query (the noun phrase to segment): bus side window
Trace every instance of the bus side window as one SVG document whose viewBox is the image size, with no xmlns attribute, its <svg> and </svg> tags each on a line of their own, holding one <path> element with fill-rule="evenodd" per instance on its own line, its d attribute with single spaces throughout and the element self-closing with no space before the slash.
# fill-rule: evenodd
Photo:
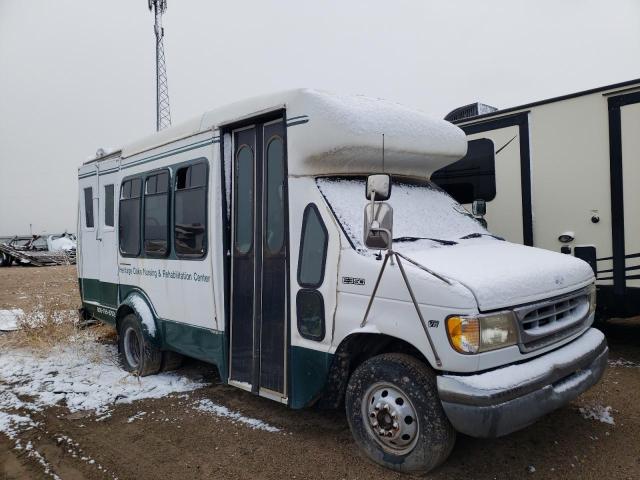
<svg viewBox="0 0 640 480">
<path fill-rule="evenodd" d="M 315 204 L 310 204 L 305 208 L 303 219 L 301 241 L 298 263 L 298 282 L 302 289 L 297 292 L 296 303 L 298 330 L 302 337 L 318 341 L 324 340 L 325 332 L 324 304 L 322 295 L 317 289 L 323 284 L 327 253 L 328 239 L 328 233 L 325 225 Z"/>
<path fill-rule="evenodd" d="M 178 258 L 201 258 L 205 256 L 207 251 L 207 223 L 206 219 L 207 209 L 207 181 L 208 169 L 206 163 L 200 162 L 177 169 L 175 180 L 174 207 L 174 231 L 175 251 Z"/>
<path fill-rule="evenodd" d="M 105 197 L 104 216 L 104 220 L 105 226 L 110 227 L 114 227 L 114 184 L 104 186 Z"/>
<path fill-rule="evenodd" d="M 168 227 L 169 197 L 169 174 L 167 170 L 147 177 L 145 184 L 144 217 L 144 250 L 147 255 L 152 256 L 166 256 L 169 250 L 168 245 L 169 232 Z"/>
<path fill-rule="evenodd" d="M 84 189 L 85 216 L 85 228 L 94 228 L 93 202 L 93 198 L 92 187 L 88 187 Z"/>
<path fill-rule="evenodd" d="M 119 212 L 119 245 L 121 253 L 126 256 L 138 256 L 140 252 L 140 216 L 141 204 L 142 182 L 141 178 L 134 178 L 123 181 L 121 188 Z"/>
<path fill-rule="evenodd" d="M 486 138 L 469 141 L 467 153 L 463 158 L 434 172 L 430 178 L 433 182 L 462 204 L 469 204 L 476 200 L 492 201 L 496 195 L 495 164 L 495 154 L 493 141 Z"/>
</svg>

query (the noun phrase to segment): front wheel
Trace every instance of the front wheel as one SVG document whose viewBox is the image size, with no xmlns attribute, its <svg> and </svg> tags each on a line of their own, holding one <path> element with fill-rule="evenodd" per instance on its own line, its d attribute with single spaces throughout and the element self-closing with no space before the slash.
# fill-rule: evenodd
<svg viewBox="0 0 640 480">
<path fill-rule="evenodd" d="M 149 343 L 142 332 L 140 321 L 136 315 L 132 313 L 125 316 L 120 323 L 118 330 L 118 347 L 121 363 L 124 369 L 140 376 L 145 376 L 158 373 L 161 367 L 162 357 L 162 352 L 154 346 Z"/>
<path fill-rule="evenodd" d="M 404 354 L 382 354 L 367 360 L 355 370 L 348 383 L 345 401 L 348 422 L 356 442 L 372 460 L 381 465 L 402 472 L 428 472 L 442 463 L 449 455 L 455 442 L 455 431 L 445 415 L 437 394 L 435 374 L 426 365 L 415 358 Z"/>
</svg>

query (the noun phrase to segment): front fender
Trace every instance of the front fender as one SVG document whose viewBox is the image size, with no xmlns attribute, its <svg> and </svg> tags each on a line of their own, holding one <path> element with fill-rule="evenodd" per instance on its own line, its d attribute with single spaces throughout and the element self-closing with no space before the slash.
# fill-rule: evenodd
<svg viewBox="0 0 640 480">
<path fill-rule="evenodd" d="M 140 292 L 134 291 L 127 296 L 122 303 L 120 309 L 123 306 L 128 306 L 136 314 L 140 321 L 142 331 L 146 338 L 155 346 L 160 348 L 162 343 L 158 319 L 153 309 L 149 300 Z"/>
</svg>

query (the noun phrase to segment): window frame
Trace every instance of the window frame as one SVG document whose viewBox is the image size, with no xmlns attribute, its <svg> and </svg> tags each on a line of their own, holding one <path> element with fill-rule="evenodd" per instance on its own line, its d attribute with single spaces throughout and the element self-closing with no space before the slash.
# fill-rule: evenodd
<svg viewBox="0 0 640 480">
<path fill-rule="evenodd" d="M 145 173 L 140 173 L 122 178 L 120 183 L 118 203 L 118 250 L 121 256 L 127 258 L 137 258 L 141 257 L 142 248 L 141 244 L 143 239 L 142 234 L 143 227 L 142 223 L 142 214 L 144 198 Z M 138 246 L 137 253 L 134 254 L 130 253 L 126 253 L 122 251 L 121 238 L 122 233 L 120 224 L 122 217 L 121 213 L 122 191 L 124 184 L 128 181 L 132 181 L 137 179 L 141 181 L 141 189 L 139 197 L 129 197 L 123 200 L 129 200 L 139 198 L 140 200 L 138 210 L 139 219 L 138 232 Z"/>
<path fill-rule="evenodd" d="M 208 255 L 209 249 L 209 198 L 210 170 L 209 160 L 205 157 L 198 157 L 198 158 L 176 164 L 171 167 L 173 174 L 170 182 L 171 194 L 171 212 L 172 218 L 170 222 L 170 231 L 171 245 L 170 249 L 173 253 L 174 258 L 181 260 L 186 260 L 197 261 L 205 259 Z M 205 185 L 178 190 L 182 191 L 200 189 L 204 189 L 205 193 L 204 228 L 205 235 L 204 244 L 204 250 L 202 254 L 189 254 L 179 253 L 176 247 L 176 237 L 175 233 L 176 215 L 177 179 L 177 175 L 179 170 L 190 167 L 202 163 L 205 167 Z"/>
<path fill-rule="evenodd" d="M 233 159 L 233 197 L 232 201 L 234 205 L 232 219 L 233 228 L 232 237 L 232 247 L 235 254 L 244 256 L 251 255 L 255 248 L 255 238 L 256 232 L 255 223 L 255 204 L 257 191 L 256 184 L 256 151 L 249 144 L 243 143 L 238 148 Z M 251 177 L 253 185 L 253 193 L 250 204 L 251 210 L 251 217 L 250 221 L 251 229 L 251 242 L 248 250 L 243 252 L 238 247 L 237 241 L 238 223 L 238 202 L 237 198 L 238 190 L 237 186 L 238 184 L 237 178 L 238 168 L 237 170 L 239 152 L 246 147 L 251 153 L 252 157 L 251 170 Z"/>
<path fill-rule="evenodd" d="M 103 185 L 104 199 L 104 204 L 103 227 L 105 231 L 111 231 L 115 230 L 115 217 L 116 219 L 115 210 L 115 183 L 112 183 Z M 112 225 L 107 224 L 107 207 L 108 203 L 107 200 L 107 188 L 112 186 L 112 200 L 111 219 L 113 223 Z"/>
<path fill-rule="evenodd" d="M 85 230 L 91 231 L 95 231 L 95 213 L 94 204 L 93 189 L 93 185 L 91 185 L 83 188 L 84 209 L 83 207 L 84 215 L 84 226 Z M 87 206 L 87 191 L 90 190 L 91 192 L 90 196 L 91 214 L 92 225 L 89 227 L 87 220 L 88 219 L 87 214 L 88 213 Z"/>
<path fill-rule="evenodd" d="M 271 257 L 280 255 L 286 249 L 288 224 L 287 219 L 287 199 L 288 193 L 287 188 L 286 155 L 285 157 L 286 150 L 284 137 L 278 134 L 274 134 L 266 142 L 264 167 L 265 174 L 264 202 L 263 206 L 264 212 L 263 252 Z M 269 158 L 268 153 L 270 145 L 276 140 L 280 140 L 282 149 L 281 164 L 282 182 L 283 192 L 282 207 L 281 211 L 282 215 L 282 239 L 278 250 L 272 252 L 267 239 L 264 234 L 267 230 L 269 225 L 269 200 L 268 196 L 269 164 Z"/>
<path fill-rule="evenodd" d="M 144 173 L 142 188 L 142 199 L 143 197 L 141 212 L 141 249 L 138 256 L 145 258 L 166 258 L 170 256 L 172 251 L 172 223 L 171 219 L 172 203 L 173 178 L 171 168 L 167 167 L 163 167 Z M 147 196 L 146 189 L 146 185 L 149 178 L 160 174 L 166 172 L 168 176 L 167 189 L 166 193 L 167 197 L 166 219 L 167 237 L 167 245 L 166 252 L 162 254 L 156 254 L 147 252 L 145 245 L 146 223 L 146 200 Z M 154 193 L 149 196 L 163 195 L 165 193 Z"/>
<path fill-rule="evenodd" d="M 300 288 L 296 295 L 296 316 L 297 330 L 301 337 L 312 341 L 321 342 L 325 339 L 326 333 L 326 324 L 325 311 L 324 298 L 321 292 L 314 288 Z M 300 298 L 301 294 L 317 296 L 320 300 L 321 322 L 321 334 L 317 336 L 305 334 L 301 329 L 301 303 Z"/>
<path fill-rule="evenodd" d="M 303 218 L 300 237 L 298 254 L 297 275 L 298 284 L 302 287 L 308 289 L 316 289 L 321 287 L 324 282 L 324 280 L 326 269 L 326 261 L 328 253 L 328 249 L 329 233 L 322 216 L 317 206 L 313 201 L 305 206 L 303 213 Z M 321 273 L 319 282 L 314 284 L 310 283 L 302 282 L 300 277 L 302 265 L 302 258 L 305 235 L 309 214 L 312 209 L 320 220 L 320 224 L 325 236 L 322 261 Z"/>
</svg>

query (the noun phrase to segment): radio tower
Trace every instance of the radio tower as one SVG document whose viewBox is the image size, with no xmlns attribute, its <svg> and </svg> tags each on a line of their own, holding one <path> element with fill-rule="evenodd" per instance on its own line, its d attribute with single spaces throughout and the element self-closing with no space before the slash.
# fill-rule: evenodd
<svg viewBox="0 0 640 480">
<path fill-rule="evenodd" d="M 167 7 L 167 0 L 148 0 L 148 6 L 150 11 L 154 11 L 155 21 L 156 55 L 156 109 L 157 113 L 156 124 L 157 132 L 171 125 L 171 120 L 169 103 L 168 86 L 163 42 L 164 34 L 164 30 L 162 26 L 162 16 L 165 12 Z"/>
</svg>

